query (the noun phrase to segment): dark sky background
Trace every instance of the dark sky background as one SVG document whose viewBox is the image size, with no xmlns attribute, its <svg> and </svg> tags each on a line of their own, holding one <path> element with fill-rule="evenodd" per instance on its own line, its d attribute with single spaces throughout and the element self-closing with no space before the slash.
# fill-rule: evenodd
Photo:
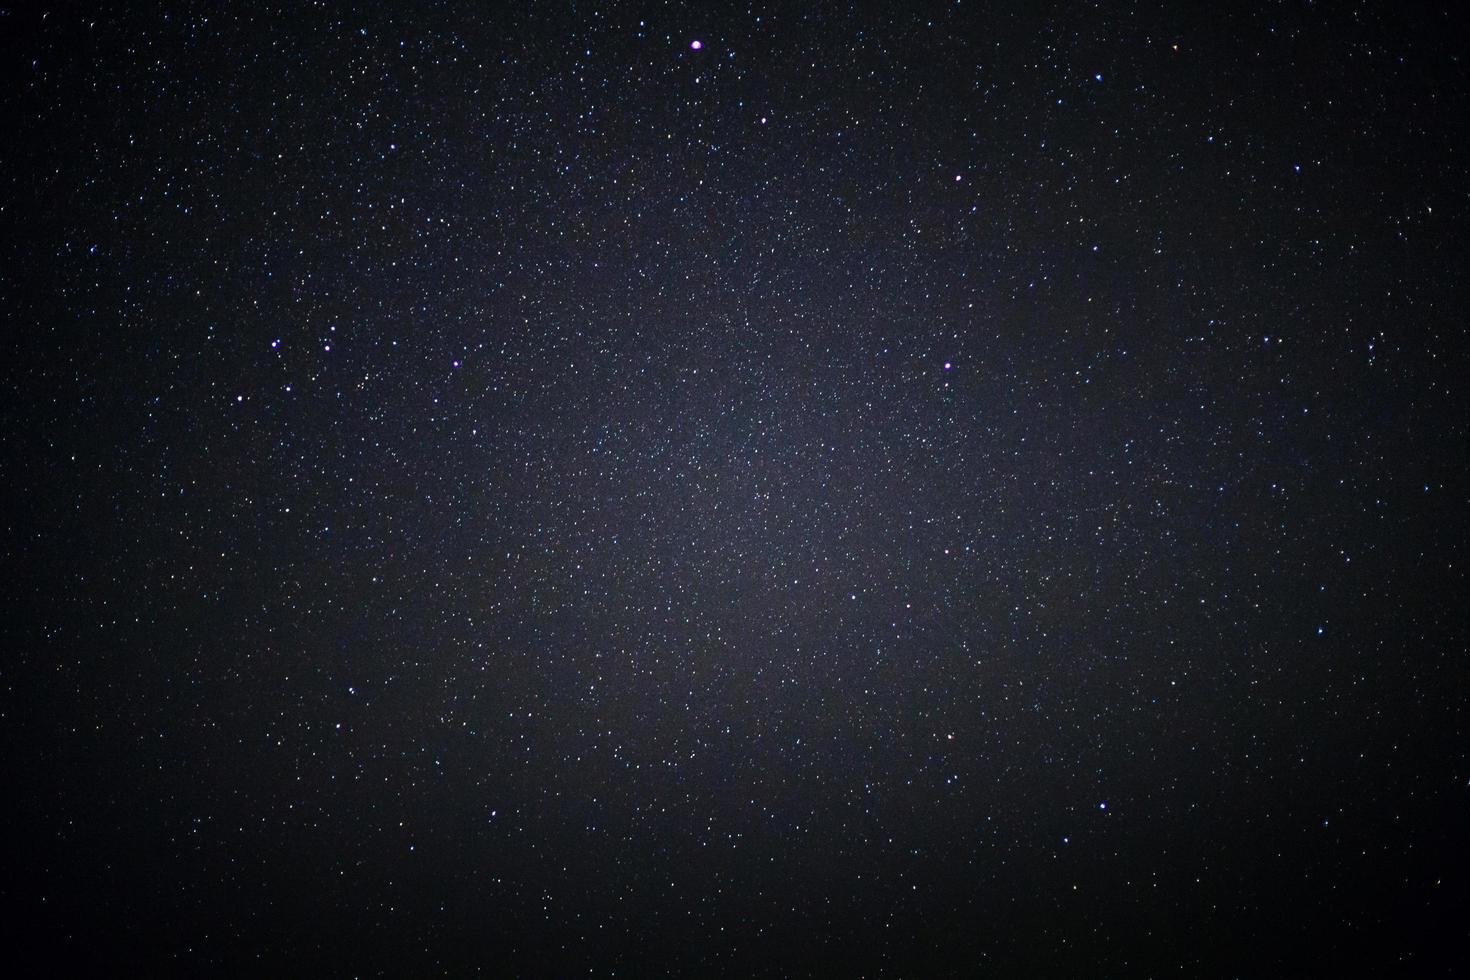
<svg viewBox="0 0 1470 980">
<path fill-rule="evenodd" d="M 0 149 L 3 728 L 6 945 L 66 974 L 205 976 L 654 975 L 1081 976 L 1451 975 L 1470 968 L 1470 689 L 1466 689 L 1467 305 L 1470 92 L 1456 4 L 965 3 L 859 5 L 327 4 L 12 5 L 0 11 L 5 137 Z"/>
</svg>

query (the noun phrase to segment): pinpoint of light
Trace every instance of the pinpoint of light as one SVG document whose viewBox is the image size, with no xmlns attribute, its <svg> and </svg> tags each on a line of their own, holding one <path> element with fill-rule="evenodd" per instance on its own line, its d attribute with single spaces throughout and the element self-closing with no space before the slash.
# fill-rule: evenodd
<svg viewBox="0 0 1470 980">
<path fill-rule="evenodd" d="M 952 363 L 947 361 L 943 365 L 943 369 L 947 371 L 952 369 Z"/>
<path fill-rule="evenodd" d="M 696 39 L 697 40 L 692 40 L 690 46 L 692 50 L 701 50 L 703 46 L 701 41 Z"/>
</svg>

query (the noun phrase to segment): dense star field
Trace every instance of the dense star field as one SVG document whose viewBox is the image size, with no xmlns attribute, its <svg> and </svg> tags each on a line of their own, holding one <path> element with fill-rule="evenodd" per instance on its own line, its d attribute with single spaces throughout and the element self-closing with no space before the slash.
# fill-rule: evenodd
<svg viewBox="0 0 1470 980">
<path fill-rule="evenodd" d="M 381 4 L 118 4 L 0 9 L 8 138 L 0 152 L 4 609 L 0 622 L 7 945 L 54 976 L 1093 976 L 1450 975 L 1470 968 L 1470 740 L 1466 596 L 1470 87 L 1455 4 L 964 3 L 859 5 Z"/>
</svg>

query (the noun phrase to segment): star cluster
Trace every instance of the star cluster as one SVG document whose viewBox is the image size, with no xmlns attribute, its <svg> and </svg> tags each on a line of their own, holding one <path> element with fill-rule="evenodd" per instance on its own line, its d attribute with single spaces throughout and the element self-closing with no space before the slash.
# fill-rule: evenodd
<svg viewBox="0 0 1470 980">
<path fill-rule="evenodd" d="M 1399 976 L 1465 957 L 1470 773 L 1465 666 L 1467 74 L 1450 13 L 1378 5 L 964 4 L 869 5 L 131 5 L 0 12 L 15 81 L 1 97 L 10 134 L 3 171 L 5 570 L 3 712 L 10 797 L 5 898 L 24 937 L 83 974 L 393 975 L 1294 975 L 1370 961 Z"/>
</svg>

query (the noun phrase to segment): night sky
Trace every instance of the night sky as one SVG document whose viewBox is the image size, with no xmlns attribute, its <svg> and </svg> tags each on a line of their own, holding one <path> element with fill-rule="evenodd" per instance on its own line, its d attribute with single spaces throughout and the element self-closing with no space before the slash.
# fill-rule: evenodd
<svg viewBox="0 0 1470 980">
<path fill-rule="evenodd" d="M 47 976 L 1080 976 L 1461 975 L 1470 968 L 1470 678 L 1466 656 L 1470 84 L 1455 3 L 962 3 L 750 5 L 125 3 L 1 9 L 0 156 L 1 733 L 6 947 L 43 956 Z"/>
</svg>

